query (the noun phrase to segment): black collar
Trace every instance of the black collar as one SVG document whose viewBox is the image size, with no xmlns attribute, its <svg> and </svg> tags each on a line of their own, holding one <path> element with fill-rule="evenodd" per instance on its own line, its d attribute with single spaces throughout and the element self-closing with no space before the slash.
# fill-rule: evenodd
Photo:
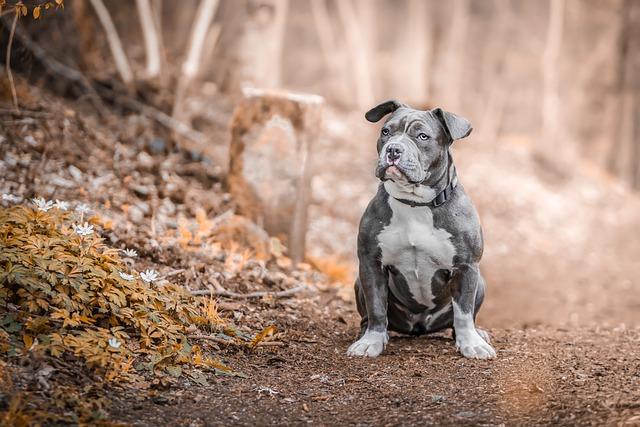
<svg viewBox="0 0 640 427">
<path fill-rule="evenodd" d="M 454 171 L 454 176 L 450 181 L 447 186 L 430 201 L 428 202 L 419 202 L 412 200 L 406 199 L 402 199 L 394 197 L 394 199 L 404 204 L 408 205 L 412 207 L 437 207 L 443 205 L 446 201 L 450 199 L 457 184 L 457 177 Z"/>
</svg>

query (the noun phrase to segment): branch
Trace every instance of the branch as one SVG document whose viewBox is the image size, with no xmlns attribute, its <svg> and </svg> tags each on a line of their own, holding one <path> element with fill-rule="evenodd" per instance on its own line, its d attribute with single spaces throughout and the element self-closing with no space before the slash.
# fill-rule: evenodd
<svg viewBox="0 0 640 427">
<path fill-rule="evenodd" d="M 15 111 L 17 112 L 21 111 L 19 109 L 16 90 L 10 64 L 11 59 L 11 55 L 12 45 L 20 12 L 16 9 L 14 18 L 12 24 L 6 53 L 5 68 L 8 78 L 10 85 L 13 103 Z"/>
<path fill-rule="evenodd" d="M 198 144 L 195 146 L 185 147 L 196 150 L 202 151 L 208 141 L 205 135 L 186 124 L 173 118 L 165 113 L 149 105 L 140 102 L 128 96 L 121 95 L 107 88 L 99 88 L 100 92 L 106 97 L 138 112 L 141 114 L 151 118 L 162 125 Z"/>
<path fill-rule="evenodd" d="M 227 345 L 244 345 L 249 343 L 239 343 L 234 341 L 228 340 L 212 335 L 207 335 L 193 334 L 191 335 L 187 335 L 188 338 L 193 339 L 206 340 L 215 342 L 220 344 Z M 261 346 L 281 347 L 285 345 L 285 343 L 280 341 L 260 341 L 256 346 L 260 347 Z"/>
<path fill-rule="evenodd" d="M 41 46 L 34 42 L 28 34 L 21 28 L 16 28 L 15 35 L 23 47 L 30 51 L 33 56 L 51 73 L 61 77 L 69 81 L 79 84 L 87 93 L 90 99 L 99 112 L 106 109 L 99 95 L 86 77 L 79 71 L 67 65 L 48 55 L 46 51 Z M 3 22 L 7 22 L 3 16 Z"/>
<path fill-rule="evenodd" d="M 129 87 L 133 84 L 134 76 L 125 53 L 119 36 L 109 13 L 102 0 L 90 0 L 91 3 L 102 26 L 105 31 L 110 49 L 115 61 L 116 67 L 121 78 L 125 84 Z"/>
<path fill-rule="evenodd" d="M 244 299 L 268 297 L 279 298 L 283 298 L 288 297 L 309 288 L 308 286 L 304 284 L 293 288 L 282 291 L 273 292 L 269 291 L 262 291 L 243 294 L 229 291 L 223 288 L 219 285 L 216 285 L 216 289 L 199 290 L 191 291 L 191 294 L 196 296 L 213 295 L 234 298 Z"/>
</svg>

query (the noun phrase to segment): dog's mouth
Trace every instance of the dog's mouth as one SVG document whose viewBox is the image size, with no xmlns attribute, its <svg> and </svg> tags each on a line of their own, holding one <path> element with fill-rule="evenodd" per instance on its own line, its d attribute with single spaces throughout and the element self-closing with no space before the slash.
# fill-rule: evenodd
<svg viewBox="0 0 640 427">
<path fill-rule="evenodd" d="M 398 166 L 396 162 L 395 164 L 391 164 L 387 166 L 384 172 L 384 178 L 389 179 L 407 179 L 406 175 Z"/>
</svg>

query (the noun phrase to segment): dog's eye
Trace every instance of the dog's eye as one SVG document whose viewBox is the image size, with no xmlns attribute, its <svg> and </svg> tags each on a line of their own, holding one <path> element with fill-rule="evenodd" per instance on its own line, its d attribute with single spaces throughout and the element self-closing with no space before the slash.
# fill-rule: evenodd
<svg viewBox="0 0 640 427">
<path fill-rule="evenodd" d="M 428 135 L 425 133 L 421 133 L 418 135 L 418 139 L 422 140 L 426 140 L 428 139 Z"/>
<path fill-rule="evenodd" d="M 386 136 L 389 135 L 390 132 L 388 128 L 383 128 L 381 132 L 382 134 L 382 135 Z"/>
</svg>

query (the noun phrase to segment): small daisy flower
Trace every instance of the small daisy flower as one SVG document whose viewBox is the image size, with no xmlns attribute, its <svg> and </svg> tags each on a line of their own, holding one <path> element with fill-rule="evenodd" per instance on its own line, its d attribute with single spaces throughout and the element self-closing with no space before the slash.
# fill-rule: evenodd
<svg viewBox="0 0 640 427">
<path fill-rule="evenodd" d="M 3 193 L 2 196 L 2 200 L 8 203 L 19 203 L 22 199 L 21 197 L 8 193 Z"/>
<path fill-rule="evenodd" d="M 141 273 L 140 274 L 140 278 L 147 283 L 151 283 L 155 281 L 156 280 L 158 280 L 159 276 L 158 272 L 152 269 L 147 269 L 147 270 Z"/>
<path fill-rule="evenodd" d="M 81 215 L 87 214 L 91 211 L 89 206 L 88 205 L 84 203 L 81 203 L 76 206 L 75 211 L 80 214 L 83 214 Z"/>
<path fill-rule="evenodd" d="M 67 211 L 69 207 L 69 203 L 65 201 L 63 201 L 56 199 L 54 206 L 56 208 L 63 211 Z"/>
<path fill-rule="evenodd" d="M 135 249 L 131 249 L 127 248 L 122 250 L 123 255 L 127 257 L 137 257 L 138 255 L 137 251 Z"/>
<path fill-rule="evenodd" d="M 120 277 L 125 280 L 128 281 L 132 281 L 134 280 L 134 276 L 133 275 L 122 272 L 119 272 Z"/>
<path fill-rule="evenodd" d="M 32 202 L 37 206 L 38 210 L 46 212 L 52 208 L 54 203 L 52 202 L 54 201 L 48 201 L 41 197 L 37 198 L 32 199 Z"/>
<path fill-rule="evenodd" d="M 108 342 L 109 346 L 115 349 L 117 349 L 121 347 L 121 342 L 119 341 L 114 337 L 115 338 L 110 338 Z"/>
<path fill-rule="evenodd" d="M 81 236 L 87 236 L 93 234 L 94 230 L 93 229 L 93 225 L 89 225 L 86 221 L 83 225 L 73 225 L 74 231 Z"/>
</svg>

